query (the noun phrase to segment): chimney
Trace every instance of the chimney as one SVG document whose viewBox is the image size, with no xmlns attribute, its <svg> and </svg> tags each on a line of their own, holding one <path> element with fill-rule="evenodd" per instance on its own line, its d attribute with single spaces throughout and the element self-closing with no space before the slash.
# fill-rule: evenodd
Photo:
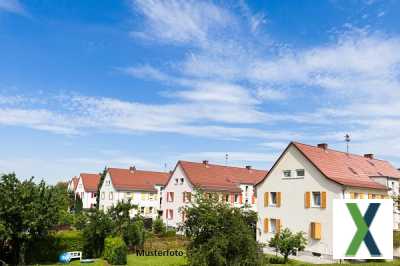
<svg viewBox="0 0 400 266">
<path fill-rule="evenodd" d="M 326 143 L 321 143 L 317 145 L 317 147 L 325 150 L 328 148 L 328 144 Z"/>
<path fill-rule="evenodd" d="M 208 166 L 208 160 L 203 160 L 203 164 L 206 166 Z"/>
<path fill-rule="evenodd" d="M 365 158 L 374 159 L 374 155 L 372 154 L 364 154 L 364 156 Z"/>
<path fill-rule="evenodd" d="M 252 168 L 252 166 L 248 165 L 247 165 L 244 167 L 248 170 L 251 170 Z"/>
<path fill-rule="evenodd" d="M 136 169 L 136 167 L 135 166 L 131 166 L 130 165 L 129 170 L 131 173 L 135 171 Z"/>
</svg>

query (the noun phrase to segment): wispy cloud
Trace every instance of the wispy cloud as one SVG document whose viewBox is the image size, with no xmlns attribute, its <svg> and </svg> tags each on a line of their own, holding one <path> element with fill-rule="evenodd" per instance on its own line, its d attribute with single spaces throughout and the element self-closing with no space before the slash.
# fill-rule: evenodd
<svg viewBox="0 0 400 266">
<path fill-rule="evenodd" d="M 3 11 L 17 14 L 21 15 L 25 15 L 27 14 L 26 10 L 22 4 L 17 0 L 0 0 L 0 12 Z"/>
</svg>

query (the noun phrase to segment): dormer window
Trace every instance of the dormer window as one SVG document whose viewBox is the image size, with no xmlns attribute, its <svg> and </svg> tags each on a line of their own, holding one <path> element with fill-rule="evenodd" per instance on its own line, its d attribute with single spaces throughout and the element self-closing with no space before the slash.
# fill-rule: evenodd
<svg viewBox="0 0 400 266">
<path fill-rule="evenodd" d="M 177 185 L 178 183 L 178 177 L 177 179 L 176 177 L 175 182 L 174 184 Z"/>
</svg>

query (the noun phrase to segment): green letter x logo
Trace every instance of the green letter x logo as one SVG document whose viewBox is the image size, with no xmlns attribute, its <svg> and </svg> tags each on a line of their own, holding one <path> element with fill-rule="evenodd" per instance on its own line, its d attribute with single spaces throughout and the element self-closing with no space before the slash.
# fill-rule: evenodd
<svg viewBox="0 0 400 266">
<path fill-rule="evenodd" d="M 371 255 L 372 256 L 382 256 L 369 230 L 370 225 L 371 225 L 377 211 L 381 203 L 373 203 L 369 204 L 367 211 L 365 213 L 364 218 L 361 214 L 357 204 L 355 203 L 346 203 L 348 209 L 353 219 L 355 224 L 357 227 L 357 231 L 352 240 L 346 252 L 346 256 L 355 256 L 363 240 Z"/>
</svg>

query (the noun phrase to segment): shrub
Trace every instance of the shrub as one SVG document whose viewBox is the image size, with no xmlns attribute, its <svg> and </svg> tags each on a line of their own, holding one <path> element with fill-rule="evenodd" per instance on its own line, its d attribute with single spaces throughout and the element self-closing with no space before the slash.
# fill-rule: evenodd
<svg viewBox="0 0 400 266">
<path fill-rule="evenodd" d="M 161 235 L 165 234 L 166 230 L 166 228 L 163 222 L 160 218 L 157 218 L 153 223 L 153 233 L 157 235 Z"/>
<path fill-rule="evenodd" d="M 125 265 L 127 262 L 127 247 L 125 243 L 121 237 L 107 237 L 104 242 L 104 259 L 108 261 L 111 265 Z"/>
<path fill-rule="evenodd" d="M 400 231 L 393 231 L 393 247 L 396 248 L 400 247 Z"/>
<path fill-rule="evenodd" d="M 287 227 L 279 232 L 276 233 L 274 237 L 269 241 L 269 246 L 275 248 L 284 258 L 284 262 L 287 263 L 289 255 L 296 255 L 298 251 L 304 250 L 307 244 L 307 240 L 304 232 L 299 232 L 295 233 L 291 232 Z"/>
<path fill-rule="evenodd" d="M 176 235 L 176 230 L 172 229 L 170 229 L 164 233 L 164 237 L 175 237 Z"/>
<path fill-rule="evenodd" d="M 63 251 L 81 251 L 83 250 L 84 242 L 83 236 L 81 232 L 79 231 L 62 231 L 55 234 L 55 238 L 58 248 L 58 250 Z"/>
</svg>

